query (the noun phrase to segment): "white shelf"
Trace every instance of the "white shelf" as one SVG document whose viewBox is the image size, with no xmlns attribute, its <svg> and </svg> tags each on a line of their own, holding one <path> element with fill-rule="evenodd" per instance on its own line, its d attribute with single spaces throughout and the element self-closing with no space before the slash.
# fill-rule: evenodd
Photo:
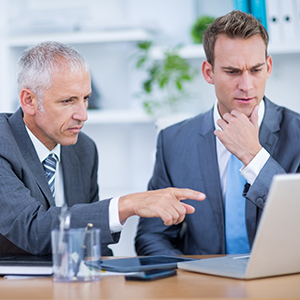
<svg viewBox="0 0 300 300">
<path fill-rule="evenodd" d="M 182 47 L 179 51 L 179 55 L 186 59 L 194 59 L 205 58 L 205 54 L 204 52 L 203 45 L 201 44 L 192 44 Z M 269 53 L 272 54 L 283 54 L 296 53 L 300 53 L 300 41 L 298 42 L 290 43 L 274 44 L 270 44 L 269 47 Z M 154 59 L 159 60 L 163 58 L 164 56 L 164 52 L 169 48 L 162 46 L 155 46 L 151 49 L 150 54 L 150 56 Z"/>
<path fill-rule="evenodd" d="M 88 119 L 86 122 L 87 125 L 98 124 L 103 124 L 101 125 L 110 124 L 130 124 L 149 123 L 153 123 L 155 122 L 154 118 L 146 114 L 144 111 L 135 109 L 129 110 L 131 109 L 126 109 L 122 110 L 88 110 Z"/>
<path fill-rule="evenodd" d="M 138 29 L 105 30 L 101 31 L 85 32 L 84 31 L 64 33 L 59 33 L 36 35 L 31 35 L 13 36 L 8 38 L 7 43 L 9 47 L 25 47 L 29 45 L 38 43 L 44 41 L 51 41 L 51 40 L 65 43 L 74 44 L 98 43 L 115 42 L 137 41 L 142 40 L 147 40 L 152 38 L 151 34 L 145 30 L 137 28 Z"/>
<path fill-rule="evenodd" d="M 204 50 L 202 44 L 192 44 L 184 46 L 179 50 L 179 55 L 187 59 L 200 58 L 204 58 L 205 56 Z M 150 56 L 154 59 L 155 59 L 159 60 L 163 58 L 164 54 L 165 51 L 168 50 L 168 47 L 161 46 L 153 46 L 150 52 Z"/>
</svg>

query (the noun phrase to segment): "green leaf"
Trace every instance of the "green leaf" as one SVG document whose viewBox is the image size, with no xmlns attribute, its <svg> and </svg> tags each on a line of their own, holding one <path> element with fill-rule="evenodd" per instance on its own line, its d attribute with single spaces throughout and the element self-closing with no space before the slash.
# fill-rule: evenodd
<svg viewBox="0 0 300 300">
<path fill-rule="evenodd" d="M 139 68 L 137 69 L 141 68 L 147 59 L 146 57 L 143 57 L 139 59 L 136 64 L 136 68 Z"/>
<path fill-rule="evenodd" d="M 205 31 L 208 27 L 214 20 L 215 19 L 214 17 L 203 15 L 205 16 L 202 16 L 197 19 L 192 27 L 191 31 L 191 35 L 194 41 L 194 43 L 202 43 L 203 37 L 203 35 Z"/>
<path fill-rule="evenodd" d="M 146 93 L 151 93 L 152 89 L 152 80 L 148 80 L 143 83 L 143 88 Z"/>
<path fill-rule="evenodd" d="M 176 82 L 176 85 L 179 91 L 180 90 L 181 92 L 182 88 L 182 85 L 180 81 L 178 79 Z"/>
<path fill-rule="evenodd" d="M 159 88 L 162 89 L 163 89 L 166 84 L 168 84 L 169 80 L 169 77 L 167 76 L 162 77 L 159 81 Z"/>
<path fill-rule="evenodd" d="M 149 50 L 152 44 L 152 42 L 150 41 L 142 41 L 144 42 L 140 42 L 139 41 L 138 46 L 141 50 Z"/>
<path fill-rule="evenodd" d="M 187 74 L 183 75 L 182 74 L 181 78 L 187 81 L 191 81 L 191 76 Z"/>
<path fill-rule="evenodd" d="M 156 74 L 160 73 L 159 72 L 160 66 L 158 64 L 154 63 L 152 67 L 148 70 L 150 77 L 156 77 Z"/>
</svg>

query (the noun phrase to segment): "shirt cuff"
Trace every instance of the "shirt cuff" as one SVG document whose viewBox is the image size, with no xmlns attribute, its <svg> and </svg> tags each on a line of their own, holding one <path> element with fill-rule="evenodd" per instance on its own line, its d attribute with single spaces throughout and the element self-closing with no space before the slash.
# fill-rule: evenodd
<svg viewBox="0 0 300 300">
<path fill-rule="evenodd" d="M 113 233 L 120 232 L 123 228 L 125 223 L 123 224 L 120 223 L 119 216 L 119 211 L 118 207 L 119 199 L 121 197 L 115 197 L 111 199 L 109 207 L 109 225 L 111 233 Z"/>
<path fill-rule="evenodd" d="M 241 175 L 244 176 L 244 177 L 250 185 L 252 185 L 256 179 L 261 170 L 267 161 L 269 159 L 270 155 L 266 150 L 267 149 L 262 148 L 247 166 L 241 168 Z"/>
</svg>

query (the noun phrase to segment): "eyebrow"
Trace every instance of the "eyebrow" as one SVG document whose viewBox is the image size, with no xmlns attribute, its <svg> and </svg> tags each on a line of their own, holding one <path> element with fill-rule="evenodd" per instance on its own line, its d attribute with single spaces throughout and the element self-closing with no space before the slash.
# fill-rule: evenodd
<svg viewBox="0 0 300 300">
<path fill-rule="evenodd" d="M 225 70 L 236 71 L 240 71 L 241 69 L 229 66 L 227 67 L 221 67 L 221 69 Z M 251 67 L 250 70 L 252 70 L 260 67 L 266 64 L 265 63 L 265 62 L 261 63 L 258 63 L 258 64 Z"/>
<path fill-rule="evenodd" d="M 83 97 L 86 98 L 91 97 L 92 93 L 91 91 L 90 93 L 89 93 L 85 96 Z"/>
<path fill-rule="evenodd" d="M 59 99 L 61 100 L 70 99 L 78 99 L 78 97 L 76 96 L 63 96 Z M 92 92 L 91 92 L 87 94 L 82 98 L 87 98 L 91 96 Z"/>
</svg>

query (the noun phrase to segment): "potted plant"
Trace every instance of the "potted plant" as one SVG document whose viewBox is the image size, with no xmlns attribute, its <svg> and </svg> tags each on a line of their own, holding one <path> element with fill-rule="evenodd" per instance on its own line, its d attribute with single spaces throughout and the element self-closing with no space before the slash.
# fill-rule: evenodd
<svg viewBox="0 0 300 300">
<path fill-rule="evenodd" d="M 204 33 L 208 26 L 213 22 L 215 18 L 210 16 L 205 15 L 198 18 L 192 27 L 191 32 L 192 40 L 193 38 L 194 43 L 198 43 L 202 44 L 203 36 Z"/>
<path fill-rule="evenodd" d="M 142 70 L 146 71 L 146 78 L 143 82 L 142 87 L 142 91 L 137 95 L 143 99 L 143 105 L 147 113 L 156 115 L 157 116 L 177 112 L 179 103 L 188 99 L 189 97 L 189 92 L 186 86 L 187 83 L 192 81 L 198 72 L 183 58 L 179 54 L 180 46 L 170 48 L 164 52 L 163 60 L 157 60 L 152 58 L 150 52 L 152 46 L 152 42 L 148 41 L 138 43 L 139 50 L 137 54 L 136 68 Z"/>
</svg>

